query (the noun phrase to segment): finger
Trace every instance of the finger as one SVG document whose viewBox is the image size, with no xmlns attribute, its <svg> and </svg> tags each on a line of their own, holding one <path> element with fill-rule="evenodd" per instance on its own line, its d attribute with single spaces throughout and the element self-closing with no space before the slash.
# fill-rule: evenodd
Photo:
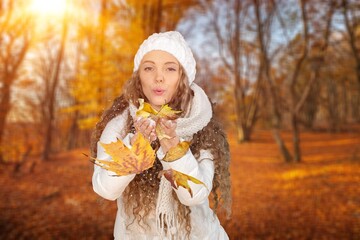
<svg viewBox="0 0 360 240">
<path fill-rule="evenodd" d="M 169 129 L 169 125 L 168 120 L 164 119 L 162 119 L 161 122 L 161 126 L 165 129 Z"/>
<path fill-rule="evenodd" d="M 150 140 L 151 141 L 155 141 L 157 138 L 156 134 L 153 132 L 151 132 L 149 136 Z"/>
<path fill-rule="evenodd" d="M 173 120 L 172 120 L 170 124 L 170 128 L 175 129 L 176 129 L 177 125 L 177 122 Z"/>
<path fill-rule="evenodd" d="M 141 130 L 144 134 L 148 136 L 152 133 L 156 134 L 155 133 L 155 125 L 154 125 L 150 122 L 145 124 L 143 124 Z"/>
<path fill-rule="evenodd" d="M 138 129 L 140 129 L 145 120 L 146 119 L 139 117 L 141 118 L 137 118 L 134 123 L 134 127 Z"/>
<path fill-rule="evenodd" d="M 144 129 L 144 133 L 149 136 L 154 130 L 153 127 L 149 126 L 148 127 Z"/>
<path fill-rule="evenodd" d="M 163 120 L 162 123 L 162 127 L 166 129 L 171 130 L 176 128 L 176 122 L 171 120 Z"/>
<path fill-rule="evenodd" d="M 137 126 L 138 130 L 144 133 L 148 126 L 149 125 L 145 119 L 142 119 L 137 122 Z"/>
</svg>

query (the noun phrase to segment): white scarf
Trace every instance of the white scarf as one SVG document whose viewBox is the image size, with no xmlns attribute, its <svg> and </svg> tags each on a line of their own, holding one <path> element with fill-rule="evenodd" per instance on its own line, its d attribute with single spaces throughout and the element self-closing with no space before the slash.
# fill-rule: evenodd
<svg viewBox="0 0 360 240">
<path fill-rule="evenodd" d="M 212 109 L 211 104 L 206 94 L 201 87 L 194 83 L 190 87 L 194 92 L 194 96 L 192 101 L 190 110 L 185 117 L 177 119 L 177 125 L 176 132 L 179 137 L 187 141 L 192 139 L 194 134 L 203 129 L 210 121 L 212 117 Z M 156 223 L 159 234 L 162 238 L 166 237 L 166 239 L 177 239 L 183 235 L 178 233 L 179 225 L 176 216 L 177 209 L 175 207 L 174 199 L 172 196 L 172 187 L 169 181 L 163 176 L 160 182 L 159 191 L 155 213 L 156 213 Z M 136 105 L 130 104 L 129 108 L 131 117 L 135 119 L 137 110 Z M 164 227 L 167 226 L 167 230 L 165 233 Z"/>
</svg>

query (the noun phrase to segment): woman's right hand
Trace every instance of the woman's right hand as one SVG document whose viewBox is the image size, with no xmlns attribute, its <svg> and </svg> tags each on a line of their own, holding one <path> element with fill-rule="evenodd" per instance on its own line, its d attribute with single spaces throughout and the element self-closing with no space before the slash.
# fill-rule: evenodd
<svg viewBox="0 0 360 240">
<path fill-rule="evenodd" d="M 132 145 L 135 140 L 135 137 L 138 132 L 142 133 L 145 138 L 146 139 L 147 139 L 151 142 L 156 140 L 157 138 L 155 131 L 155 127 L 156 125 L 154 120 L 147 118 L 139 118 L 134 121 L 134 126 L 136 131 L 134 137 L 132 137 L 131 142 Z"/>
</svg>

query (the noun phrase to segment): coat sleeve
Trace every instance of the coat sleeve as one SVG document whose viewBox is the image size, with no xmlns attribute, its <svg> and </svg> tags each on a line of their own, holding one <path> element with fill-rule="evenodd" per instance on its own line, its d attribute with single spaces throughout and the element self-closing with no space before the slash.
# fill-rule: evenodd
<svg viewBox="0 0 360 240">
<path fill-rule="evenodd" d="M 136 174 L 132 174 L 124 176 L 115 176 L 114 177 L 115 173 L 104 169 L 96 165 L 95 164 L 92 180 L 93 188 L 96 193 L 102 197 L 109 200 L 115 200 L 120 197 L 127 185 L 132 181 Z M 112 161 L 111 157 L 105 152 L 103 148 L 99 143 L 100 142 L 105 143 L 109 143 L 117 141 L 117 139 L 121 139 L 121 132 L 124 128 L 126 122 L 125 111 L 123 114 L 112 119 L 106 126 L 101 135 L 100 140 L 97 145 L 97 158 L 101 160 L 107 160 Z M 130 133 L 123 139 L 124 144 L 128 146 L 130 145 Z"/>
<path fill-rule="evenodd" d="M 192 206 L 200 204 L 207 200 L 211 191 L 214 174 L 214 168 L 213 157 L 209 150 L 201 150 L 200 153 L 199 159 L 195 158 L 190 149 L 184 156 L 177 160 L 172 162 L 161 161 L 163 166 L 164 171 L 170 168 L 188 175 L 193 177 L 203 182 L 206 185 L 200 184 L 196 184 L 190 181 L 188 183 L 192 191 L 193 196 L 191 197 L 190 193 L 186 189 L 182 187 L 178 187 L 178 189 L 174 189 L 181 203 L 188 206 Z M 165 156 L 160 148 L 157 154 L 160 160 Z"/>
</svg>

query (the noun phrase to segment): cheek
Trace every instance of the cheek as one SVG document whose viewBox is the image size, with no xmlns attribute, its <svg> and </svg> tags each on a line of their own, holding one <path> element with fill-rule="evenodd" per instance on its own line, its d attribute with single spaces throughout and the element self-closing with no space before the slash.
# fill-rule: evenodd
<svg viewBox="0 0 360 240">
<path fill-rule="evenodd" d="M 140 86 L 143 93 L 147 98 L 148 96 L 148 94 L 150 90 L 149 91 L 150 87 L 149 84 L 146 83 L 146 81 L 140 80 Z"/>
<path fill-rule="evenodd" d="M 171 82 L 171 86 L 174 90 L 175 92 L 178 88 L 180 83 L 180 79 L 178 76 L 175 80 L 174 78 L 174 81 Z"/>
</svg>

